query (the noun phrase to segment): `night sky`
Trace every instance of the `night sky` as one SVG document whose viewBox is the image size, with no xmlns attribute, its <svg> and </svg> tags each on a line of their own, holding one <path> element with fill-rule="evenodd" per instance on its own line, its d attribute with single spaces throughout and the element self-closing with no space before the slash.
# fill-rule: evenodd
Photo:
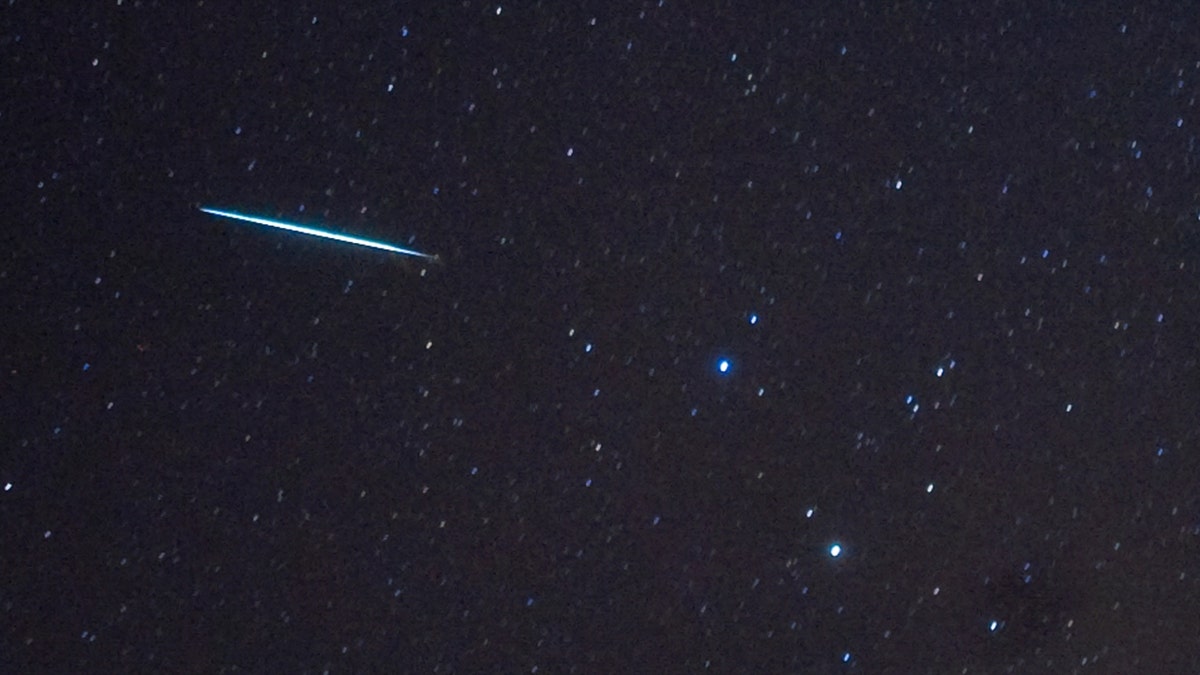
<svg viewBox="0 0 1200 675">
<path fill-rule="evenodd" d="M 756 10 L 735 2 L 506 3 L 54 2 L 15 1 L 0 9 L 2 171 L 0 413 L 0 670 L 5 672 L 824 673 L 1200 673 L 1200 53 L 1189 3 L 1000 3 L 784 2 Z M 204 206 L 387 242 L 439 258 L 399 255 L 209 215 Z"/>
</svg>

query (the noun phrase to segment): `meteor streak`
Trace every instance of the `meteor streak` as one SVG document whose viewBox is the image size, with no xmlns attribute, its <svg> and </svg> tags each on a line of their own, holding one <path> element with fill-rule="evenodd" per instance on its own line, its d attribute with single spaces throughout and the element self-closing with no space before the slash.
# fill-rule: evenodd
<svg viewBox="0 0 1200 675">
<path fill-rule="evenodd" d="M 302 234 L 314 236 L 399 254 L 423 258 L 430 260 L 437 260 L 435 256 L 381 242 L 336 233 L 309 227 L 273 220 L 245 215 L 239 213 L 205 207 L 201 207 L 200 211 L 217 216 L 277 228 Z"/>
</svg>

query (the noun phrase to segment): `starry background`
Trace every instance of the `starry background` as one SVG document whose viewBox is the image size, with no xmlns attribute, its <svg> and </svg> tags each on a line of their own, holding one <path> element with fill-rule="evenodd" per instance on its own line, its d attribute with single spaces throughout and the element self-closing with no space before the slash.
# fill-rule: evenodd
<svg viewBox="0 0 1200 675">
<path fill-rule="evenodd" d="M 1200 212 L 1195 15 L 1170 3 L 970 3 L 970 10 L 933 3 L 566 3 L 227 3 L 112 0 L 74 6 L 18 1 L 0 9 L 3 236 L 0 493 L 0 665 L 5 671 L 404 672 L 1200 672 L 1200 472 L 1197 361 Z M 440 256 L 438 265 L 210 216 L 207 205 L 385 240 Z"/>
</svg>

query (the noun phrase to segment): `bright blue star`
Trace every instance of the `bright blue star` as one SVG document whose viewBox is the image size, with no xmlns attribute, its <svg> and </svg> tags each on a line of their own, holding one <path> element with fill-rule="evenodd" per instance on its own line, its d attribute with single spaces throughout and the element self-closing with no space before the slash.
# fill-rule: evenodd
<svg viewBox="0 0 1200 675">
<path fill-rule="evenodd" d="M 731 362 L 727 359 L 720 359 L 717 364 L 717 368 L 720 373 L 726 374 L 730 371 L 732 366 Z"/>
</svg>

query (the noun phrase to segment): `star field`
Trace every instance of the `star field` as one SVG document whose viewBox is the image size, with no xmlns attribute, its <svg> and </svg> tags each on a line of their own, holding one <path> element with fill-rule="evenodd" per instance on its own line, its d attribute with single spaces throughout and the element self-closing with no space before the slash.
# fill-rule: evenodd
<svg viewBox="0 0 1200 675">
<path fill-rule="evenodd" d="M 782 3 L 755 11 L 729 3 L 639 2 L 589 8 L 551 3 L 165 4 L 116 0 L 70 9 L 17 1 L 2 12 L 5 234 L 0 279 L 8 320 L 0 356 L 0 570 L 0 670 L 7 672 L 305 672 L 1200 673 L 1200 370 L 1199 68 L 1188 9 L 1168 3 L 1045 3 L 958 7 L 924 3 Z M 208 205 L 342 237 L 340 242 L 212 218 L 198 209 Z M 408 257 L 346 244 L 347 236 L 414 253 Z"/>
</svg>

